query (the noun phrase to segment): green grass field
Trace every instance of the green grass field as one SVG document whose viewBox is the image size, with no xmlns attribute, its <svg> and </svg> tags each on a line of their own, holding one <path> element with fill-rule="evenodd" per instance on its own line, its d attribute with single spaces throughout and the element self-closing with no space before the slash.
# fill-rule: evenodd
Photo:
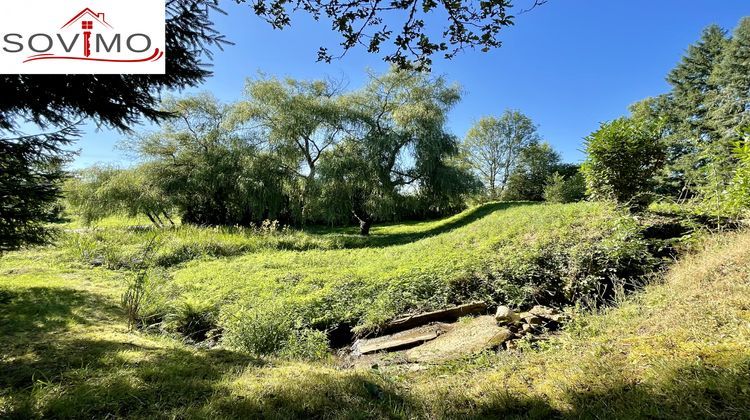
<svg viewBox="0 0 750 420">
<path fill-rule="evenodd" d="M 346 230 L 301 232 L 257 229 L 181 227 L 162 231 L 111 227 L 67 234 L 62 246 L 72 263 L 89 264 L 94 261 L 114 270 L 132 268 L 145 259 L 154 263 L 145 275 L 145 295 L 139 322 L 161 331 L 180 332 L 194 338 L 221 332 L 225 345 L 258 354 L 276 353 L 292 348 L 318 356 L 326 345 L 320 332 L 343 328 L 359 333 L 376 328 L 399 315 L 435 309 L 476 300 L 522 306 L 537 302 L 561 305 L 596 299 L 606 285 L 639 273 L 647 258 L 644 242 L 638 239 L 638 227 L 633 219 L 604 204 L 539 205 L 526 203 L 490 203 L 443 220 L 376 227 L 366 239 Z M 144 252 L 144 243 L 153 243 L 153 252 Z"/>
<path fill-rule="evenodd" d="M 628 274 L 644 258 L 645 246 L 632 219 L 603 204 L 584 203 L 571 205 L 488 204 L 446 220 L 376 227 L 371 238 L 360 238 L 348 231 L 279 232 L 182 227 L 158 232 L 130 228 L 117 223 L 94 230 L 74 230 L 62 235 L 57 245 L 11 253 L 0 257 L 0 338 L 4 346 L 0 362 L 0 417 L 103 417 L 107 416 L 217 418 L 256 417 L 315 417 L 338 418 L 494 416 L 623 418 L 644 417 L 744 417 L 750 400 L 750 261 L 746 258 L 750 237 L 747 233 L 717 237 L 673 268 L 662 281 L 656 281 L 612 309 L 589 314 L 581 312 L 561 334 L 538 345 L 522 345 L 518 351 L 486 354 L 417 372 L 398 367 L 378 369 L 341 369 L 325 349 L 325 337 L 317 330 L 345 323 L 366 330 L 398 314 L 477 299 L 523 303 L 546 298 L 568 303 L 598 291 L 589 287 L 617 273 Z M 120 300 L 145 256 L 152 263 L 146 271 L 148 298 L 141 315 L 153 322 L 147 331 L 130 331 Z M 229 338 L 210 350 L 187 343 L 184 334 L 197 324 L 207 325 Z M 156 245 L 151 257 L 141 249 L 153 236 Z"/>
</svg>

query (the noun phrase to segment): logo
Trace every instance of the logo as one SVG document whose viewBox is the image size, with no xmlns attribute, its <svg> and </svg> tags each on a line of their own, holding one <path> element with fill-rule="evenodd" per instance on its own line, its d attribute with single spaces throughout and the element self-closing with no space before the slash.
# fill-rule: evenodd
<svg viewBox="0 0 750 420">
<path fill-rule="evenodd" d="M 83 1 L 37 0 L 12 0 L 4 3 L 11 10 L 0 15 L 0 74 L 165 74 L 165 63 L 165 7 L 164 0 L 97 0 L 90 5 Z"/>
</svg>

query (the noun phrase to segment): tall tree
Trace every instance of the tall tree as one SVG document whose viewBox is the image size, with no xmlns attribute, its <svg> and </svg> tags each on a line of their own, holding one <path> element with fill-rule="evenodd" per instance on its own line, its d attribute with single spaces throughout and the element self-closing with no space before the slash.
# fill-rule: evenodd
<svg viewBox="0 0 750 420">
<path fill-rule="evenodd" d="M 703 196 L 710 200 L 722 197 L 733 177 L 734 170 L 738 164 L 736 156 L 733 152 L 738 130 L 750 124 L 750 18 L 743 18 L 734 32 L 731 40 L 726 47 L 721 60 L 715 68 L 710 80 L 719 88 L 707 98 L 709 123 L 716 133 L 716 141 L 702 144 L 699 152 L 706 165 L 700 169 L 704 181 L 701 190 Z"/>
<path fill-rule="evenodd" d="M 302 181 L 300 201 L 303 223 L 309 216 L 307 206 L 315 191 L 315 182 L 318 163 L 323 153 L 334 145 L 339 140 L 342 133 L 342 115 L 339 97 L 340 91 L 339 85 L 331 81 L 300 81 L 289 79 L 282 81 L 275 78 L 263 78 L 248 81 L 246 89 L 247 100 L 237 105 L 233 118 L 239 121 L 255 123 L 262 129 L 273 150 L 282 157 L 289 171 L 295 173 Z"/>
<path fill-rule="evenodd" d="M 288 177 L 280 167 L 280 162 L 260 149 L 261 142 L 254 132 L 231 118 L 233 114 L 233 105 L 222 104 L 210 95 L 199 95 L 165 101 L 165 109 L 175 117 L 164 122 L 159 131 L 132 139 L 132 148 L 138 151 L 149 167 L 150 176 L 169 197 L 180 211 L 183 222 L 205 225 L 244 225 L 271 217 L 278 218 L 285 210 L 283 184 Z"/>
<path fill-rule="evenodd" d="M 483 117 L 468 131 L 464 144 L 468 158 L 475 170 L 482 180 L 490 198 L 498 198 L 504 191 L 509 177 L 516 165 L 522 150 L 538 140 L 537 128 L 530 118 L 518 111 L 512 110 L 506 110 L 501 117 Z"/>
<path fill-rule="evenodd" d="M 371 75 L 369 83 L 361 90 L 345 97 L 347 143 L 325 158 L 335 160 L 326 169 L 323 185 L 340 185 L 347 194 L 323 194 L 324 197 L 348 198 L 345 206 L 360 223 L 361 233 L 366 235 L 373 220 L 392 218 L 399 213 L 399 206 L 407 194 L 418 201 L 416 206 L 434 214 L 448 211 L 462 204 L 461 198 L 471 187 L 472 177 L 451 163 L 451 159 L 458 154 L 457 140 L 445 129 L 447 114 L 460 98 L 458 86 L 448 86 L 443 78 L 434 78 L 420 72 L 393 69 L 382 76 Z M 359 170 L 351 169 L 359 165 Z"/>
<path fill-rule="evenodd" d="M 517 200 L 540 201 L 544 200 L 544 187 L 548 180 L 558 169 L 560 165 L 560 155 L 546 142 L 542 143 L 533 143 L 523 149 L 519 157 L 518 163 L 509 177 L 507 187 L 502 197 L 506 200 Z"/>
<path fill-rule="evenodd" d="M 75 128 L 68 127 L 61 130 L 41 135 L 7 138 L 0 140 L 0 253 L 26 245 L 44 243 L 50 236 L 51 232 L 44 225 L 57 219 L 57 213 L 54 204 L 60 196 L 60 183 L 64 176 L 62 165 L 71 155 L 61 148 L 69 143 L 68 139 L 77 135 Z"/>
<path fill-rule="evenodd" d="M 726 47 L 723 54 L 710 79 L 711 84 L 718 86 L 707 99 L 709 103 L 709 113 L 710 122 L 713 127 L 722 138 L 735 138 L 737 130 L 750 124 L 750 17 L 744 17 L 734 31 L 731 40 Z"/>
<path fill-rule="evenodd" d="M 709 120 L 709 103 L 716 95 L 720 88 L 721 83 L 713 74 L 717 65 L 721 61 L 729 41 L 725 31 L 716 25 L 711 25 L 704 30 L 699 40 L 690 46 L 678 65 L 666 77 L 672 87 L 671 94 L 653 100 L 651 109 L 661 114 L 667 125 L 668 134 L 665 138 L 667 149 L 666 173 L 663 181 L 671 186 L 672 190 L 682 197 L 687 197 L 699 188 L 704 179 L 700 170 L 706 163 L 700 152 L 706 145 L 719 141 L 720 136 Z"/>
</svg>

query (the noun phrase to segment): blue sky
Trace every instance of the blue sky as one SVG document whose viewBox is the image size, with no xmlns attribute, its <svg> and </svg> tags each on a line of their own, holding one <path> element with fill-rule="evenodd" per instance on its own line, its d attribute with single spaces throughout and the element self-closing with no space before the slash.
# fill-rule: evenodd
<svg viewBox="0 0 750 420">
<path fill-rule="evenodd" d="M 505 29 L 501 36 L 503 46 L 490 52 L 466 51 L 450 61 L 437 59 L 432 67 L 434 72 L 460 84 L 464 91 L 463 101 L 450 113 L 449 129 L 461 137 L 480 116 L 501 114 L 507 108 L 518 109 L 532 118 L 539 126 L 540 134 L 558 150 L 566 161 L 576 162 L 582 159 L 582 139 L 602 122 L 626 114 L 628 105 L 643 98 L 667 91 L 665 75 L 678 61 L 688 45 L 698 39 L 702 29 L 713 22 L 731 31 L 742 16 L 750 15 L 750 2 L 743 0 L 549 0 L 547 4 L 517 17 L 515 26 Z M 222 7 L 228 12 L 227 16 L 217 15 L 214 20 L 218 29 L 236 44 L 216 52 L 213 63 L 214 76 L 202 86 L 188 91 L 209 91 L 225 102 L 241 99 L 245 79 L 260 72 L 303 79 L 314 79 L 328 76 L 345 79 L 352 90 L 359 87 L 365 82 L 365 70 L 385 71 L 388 67 L 379 56 L 357 50 L 330 64 L 315 62 L 319 46 L 336 47 L 339 40 L 326 23 L 315 22 L 305 16 L 295 16 L 292 27 L 281 31 L 275 30 L 252 14 L 248 5 L 237 5 L 232 1 L 225 1 Z M 113 147 L 123 135 L 114 131 L 87 126 L 83 138 L 75 144 L 81 153 L 72 165 L 78 167 L 105 162 L 127 165 L 126 153 Z M 516 10 L 527 7 L 533 0 L 515 0 Z"/>
</svg>

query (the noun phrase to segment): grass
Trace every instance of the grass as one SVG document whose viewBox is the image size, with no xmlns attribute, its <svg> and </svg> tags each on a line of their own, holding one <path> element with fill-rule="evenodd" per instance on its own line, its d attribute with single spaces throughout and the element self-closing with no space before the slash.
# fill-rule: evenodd
<svg viewBox="0 0 750 420">
<path fill-rule="evenodd" d="M 169 336 L 129 331 L 119 301 L 128 271 L 78 266 L 67 261 L 64 249 L 49 247 L 8 254 L 0 258 L 0 339 L 4 345 L 0 358 L 0 418 L 54 417 L 215 418 L 479 418 L 496 417 L 543 418 L 750 418 L 750 258 L 750 232 L 715 236 L 641 292 L 620 301 L 618 306 L 591 314 L 582 313 L 558 335 L 537 345 L 527 344 L 512 352 L 493 353 L 417 371 L 402 367 L 342 370 L 330 359 L 303 363 L 271 357 L 260 358 L 222 348 L 200 349 Z M 205 261 L 179 266 L 180 271 L 212 263 Z"/>
<path fill-rule="evenodd" d="M 315 328 L 328 328 L 341 324 L 350 324 L 360 331 L 375 328 L 402 313 L 425 311 L 476 300 L 527 305 L 539 301 L 563 304 L 594 295 L 609 276 L 631 270 L 645 259 L 645 245 L 637 239 L 637 225 L 605 205 L 584 203 L 572 205 L 490 205 L 442 222 L 384 228 L 369 239 L 375 246 L 334 249 L 313 249 L 304 251 L 274 250 L 251 253 L 233 259 L 191 262 L 173 272 L 171 286 L 179 292 L 179 298 L 217 308 L 225 332 L 231 334 L 237 319 L 247 319 L 247 312 L 270 311 L 277 317 L 289 317 L 292 323 Z"/>
<path fill-rule="evenodd" d="M 589 300 L 610 293 L 613 281 L 638 274 L 647 260 L 646 244 L 639 239 L 636 221 L 604 203 L 541 205 L 525 203 L 490 203 L 443 220 L 374 227 L 371 237 L 364 238 L 345 230 L 303 232 L 268 229 L 210 228 L 183 227 L 159 231 L 147 229 L 113 228 L 68 233 L 62 247 L 72 261 L 95 262 L 111 269 L 134 267 L 143 260 L 143 243 L 156 241 L 155 254 L 150 257 L 157 268 L 151 271 L 140 321 L 169 332 L 180 331 L 205 337 L 207 328 L 223 335 L 225 345 L 260 354 L 298 348 L 302 353 L 319 354 L 323 337 L 315 331 L 352 330 L 365 333 L 402 314 L 430 310 L 476 300 L 525 306 L 539 302 L 560 305 Z M 186 326 L 185 318 L 202 320 L 197 330 Z"/>
</svg>

